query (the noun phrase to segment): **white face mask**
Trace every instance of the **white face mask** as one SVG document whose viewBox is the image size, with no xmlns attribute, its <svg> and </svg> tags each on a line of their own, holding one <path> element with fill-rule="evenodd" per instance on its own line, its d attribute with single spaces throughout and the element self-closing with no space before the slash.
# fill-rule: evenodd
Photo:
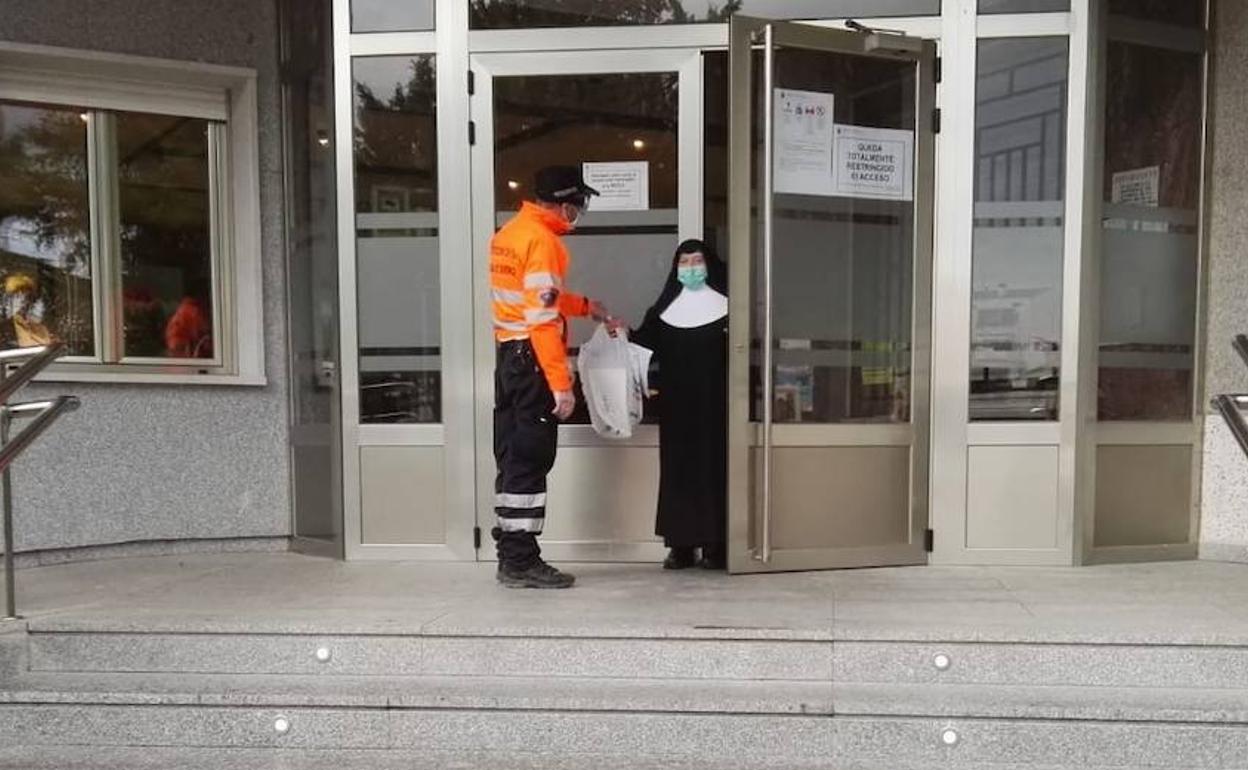
<svg viewBox="0 0 1248 770">
<path fill-rule="evenodd" d="M 583 215 L 583 209 L 573 204 L 565 204 L 564 217 L 570 227 L 574 228 L 577 226 Z M 573 212 L 569 217 L 568 211 L 569 207 Z"/>
</svg>

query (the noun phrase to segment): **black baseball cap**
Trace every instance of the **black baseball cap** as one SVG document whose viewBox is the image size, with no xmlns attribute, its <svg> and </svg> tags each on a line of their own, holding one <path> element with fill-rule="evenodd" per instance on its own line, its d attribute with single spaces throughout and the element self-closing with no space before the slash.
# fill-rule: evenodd
<svg viewBox="0 0 1248 770">
<path fill-rule="evenodd" d="M 538 200 L 551 203 L 571 203 L 582 206 L 588 196 L 598 196 L 599 192 L 585 183 L 581 168 L 576 166 L 552 166 L 538 170 L 535 181 L 535 192 Z"/>
</svg>

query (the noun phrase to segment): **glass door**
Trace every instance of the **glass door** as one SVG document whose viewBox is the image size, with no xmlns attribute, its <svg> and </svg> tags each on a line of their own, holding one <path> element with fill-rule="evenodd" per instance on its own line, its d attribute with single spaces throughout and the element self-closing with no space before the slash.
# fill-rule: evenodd
<svg viewBox="0 0 1248 770">
<path fill-rule="evenodd" d="M 926 561 L 935 105 L 935 43 L 892 34 L 827 29 L 734 16 L 731 26 L 729 160 L 730 348 L 729 567 L 734 573 L 911 564 Z"/>
<path fill-rule="evenodd" d="M 477 463 L 477 521 L 481 536 L 479 559 L 494 558 L 489 533 L 495 523 L 492 425 L 494 346 L 489 311 L 488 250 L 490 237 L 531 197 L 535 172 L 548 165 L 582 165 L 588 182 L 603 192 L 565 242 L 571 254 L 567 288 L 604 302 L 611 312 L 636 326 L 661 291 L 678 242 L 701 234 L 701 57 L 695 50 L 483 54 L 472 58 L 474 289 L 477 293 L 476 347 Z M 652 414 L 627 442 L 603 440 L 593 432 L 578 385 L 578 410 L 560 429 L 558 460 L 549 480 L 547 521 L 541 540 L 546 559 L 568 561 L 660 561 L 665 552 L 654 533 L 658 478 L 658 431 Z M 568 342 L 573 367 L 577 350 L 595 330 L 590 320 L 576 319 L 570 323 Z"/>
</svg>

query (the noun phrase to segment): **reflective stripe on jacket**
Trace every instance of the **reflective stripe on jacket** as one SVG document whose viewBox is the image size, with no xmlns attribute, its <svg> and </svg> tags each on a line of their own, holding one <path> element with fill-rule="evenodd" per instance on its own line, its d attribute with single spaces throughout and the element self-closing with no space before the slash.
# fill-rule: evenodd
<svg viewBox="0 0 1248 770">
<path fill-rule="evenodd" d="M 495 337 L 497 341 L 529 339 L 552 392 L 572 390 L 572 379 L 566 354 L 566 317 L 589 315 L 589 303 L 586 298 L 565 290 L 564 283 L 569 257 L 560 237 L 571 230 L 566 222 L 556 214 L 531 203 L 525 203 L 517 214 L 494 235 L 490 247 L 490 277 Z"/>
</svg>

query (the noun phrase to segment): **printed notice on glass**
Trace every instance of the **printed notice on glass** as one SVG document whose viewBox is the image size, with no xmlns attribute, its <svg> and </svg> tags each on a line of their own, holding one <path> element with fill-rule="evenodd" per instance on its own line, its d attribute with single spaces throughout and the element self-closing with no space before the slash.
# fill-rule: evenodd
<svg viewBox="0 0 1248 770">
<path fill-rule="evenodd" d="M 774 190 L 779 193 L 832 196 L 833 94 L 797 90 L 775 89 Z"/>
<path fill-rule="evenodd" d="M 913 199 L 914 134 L 910 131 L 847 125 L 835 125 L 834 194 L 838 196 L 908 201 Z"/>
<path fill-rule="evenodd" d="M 1159 165 L 1114 173 L 1111 179 L 1111 201 L 1116 204 L 1149 207 L 1159 207 L 1159 194 L 1160 172 Z"/>
<path fill-rule="evenodd" d="M 583 174 L 586 184 L 599 192 L 601 196 L 590 199 L 590 211 L 644 211 L 649 209 L 649 164 L 645 161 L 637 162 L 588 162 L 583 164 Z"/>
</svg>

